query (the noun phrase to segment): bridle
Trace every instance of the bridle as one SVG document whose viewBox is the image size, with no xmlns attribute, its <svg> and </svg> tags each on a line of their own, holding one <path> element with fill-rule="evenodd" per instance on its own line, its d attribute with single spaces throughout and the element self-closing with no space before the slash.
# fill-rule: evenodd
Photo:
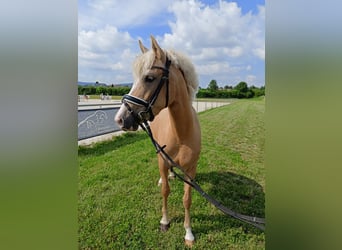
<svg viewBox="0 0 342 250">
<path fill-rule="evenodd" d="M 125 94 L 122 99 L 121 101 L 126 107 L 128 111 L 132 114 L 139 124 L 143 122 L 149 121 L 153 121 L 154 117 L 153 111 L 152 110 L 153 106 L 156 101 L 161 90 L 164 84 L 166 85 L 166 102 L 165 107 L 169 106 L 168 105 L 169 99 L 169 70 L 171 63 L 171 59 L 170 61 L 166 55 L 166 60 L 165 65 L 164 67 L 156 66 L 152 66 L 151 69 L 159 69 L 163 71 L 163 73 L 158 85 L 156 89 L 148 101 L 129 94 Z M 134 104 L 136 105 L 145 107 L 145 110 L 141 111 L 137 114 L 132 110 L 128 103 Z"/>
</svg>

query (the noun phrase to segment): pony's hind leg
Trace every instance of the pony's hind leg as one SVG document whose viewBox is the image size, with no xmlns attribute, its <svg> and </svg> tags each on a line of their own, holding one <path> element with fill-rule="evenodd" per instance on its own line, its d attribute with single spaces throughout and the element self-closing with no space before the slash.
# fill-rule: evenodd
<svg viewBox="0 0 342 250">
<path fill-rule="evenodd" d="M 159 162 L 159 167 L 161 179 L 162 180 L 161 183 L 162 187 L 161 188 L 161 193 L 163 201 L 162 202 L 162 218 L 160 222 L 160 227 L 161 231 L 166 231 L 169 229 L 170 225 L 170 221 L 168 216 L 167 201 L 170 191 L 170 189 L 168 181 L 168 168 L 165 166 L 163 161 L 161 159 Z"/>
<path fill-rule="evenodd" d="M 170 171 L 169 172 L 168 179 L 170 180 L 174 180 L 175 179 L 175 175 L 174 172 Z M 162 178 L 160 177 L 158 181 L 158 185 L 159 187 L 162 183 Z"/>
<path fill-rule="evenodd" d="M 190 217 L 190 209 L 192 201 L 191 192 L 192 189 L 191 186 L 185 183 L 184 186 L 184 190 L 183 203 L 185 210 L 184 227 L 186 232 L 185 239 L 185 243 L 186 245 L 191 247 L 193 244 L 195 239 L 193 233 L 192 233 Z"/>
<path fill-rule="evenodd" d="M 170 170 L 169 171 L 168 179 L 170 180 L 174 180 L 175 178 L 175 173 Z"/>
</svg>

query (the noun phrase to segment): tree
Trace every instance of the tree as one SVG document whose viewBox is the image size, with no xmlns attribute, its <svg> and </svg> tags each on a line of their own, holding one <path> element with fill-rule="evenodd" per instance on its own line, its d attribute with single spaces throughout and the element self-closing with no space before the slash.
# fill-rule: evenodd
<svg viewBox="0 0 342 250">
<path fill-rule="evenodd" d="M 218 86 L 216 80 L 211 80 L 209 84 L 207 89 L 213 91 L 214 91 L 218 90 Z"/>
<path fill-rule="evenodd" d="M 108 88 L 103 86 L 98 86 L 100 87 L 96 87 L 96 94 L 100 95 L 101 94 L 107 94 L 108 92 Z"/>
<path fill-rule="evenodd" d="M 241 82 L 237 84 L 234 89 L 238 90 L 238 91 L 243 93 L 247 93 L 248 89 L 248 86 L 246 82 Z"/>
<path fill-rule="evenodd" d="M 254 96 L 257 97 L 265 95 L 265 87 L 263 86 L 259 88 L 255 86 L 252 86 L 248 89 L 254 93 L 253 97 Z"/>
</svg>

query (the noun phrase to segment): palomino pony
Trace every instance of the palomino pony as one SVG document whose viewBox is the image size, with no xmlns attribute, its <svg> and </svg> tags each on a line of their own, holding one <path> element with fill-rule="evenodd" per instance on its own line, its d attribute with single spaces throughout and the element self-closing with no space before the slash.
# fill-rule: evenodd
<svg viewBox="0 0 342 250">
<path fill-rule="evenodd" d="M 173 51 L 162 50 L 153 36 L 151 36 L 152 48 L 150 51 L 139 41 L 142 54 L 136 58 L 133 67 L 134 83 L 128 95 L 125 95 L 122 100 L 122 104 L 115 118 L 115 120 L 123 130 L 130 131 L 135 131 L 143 120 L 150 121 L 151 129 L 155 139 L 161 145 L 166 145 L 165 152 L 173 158 L 174 162 L 181 166 L 187 175 L 193 179 L 196 173 L 197 162 L 199 158 L 201 143 L 200 125 L 195 111 L 192 106 L 193 99 L 198 87 L 198 82 L 194 67 L 188 58 L 181 54 Z M 162 208 L 161 231 L 167 231 L 170 225 L 170 219 L 168 215 L 167 202 L 170 191 L 168 180 L 168 169 L 173 166 L 158 153 L 158 161 L 161 180 L 161 192 L 163 199 Z M 185 210 L 184 227 L 186 232 L 185 237 L 185 244 L 191 246 L 194 242 L 194 237 L 191 230 L 190 216 L 191 196 L 191 186 L 184 184 L 184 190 L 183 203 Z"/>
</svg>

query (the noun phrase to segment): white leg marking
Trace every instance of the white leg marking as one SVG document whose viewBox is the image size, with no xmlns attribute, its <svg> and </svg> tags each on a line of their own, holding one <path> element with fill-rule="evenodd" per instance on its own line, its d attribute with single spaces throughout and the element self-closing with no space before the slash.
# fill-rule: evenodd
<svg viewBox="0 0 342 250">
<path fill-rule="evenodd" d="M 175 178 L 175 174 L 174 173 L 170 171 L 168 177 L 170 179 L 174 179 Z"/>
<path fill-rule="evenodd" d="M 158 182 L 158 186 L 160 186 L 162 183 L 162 178 L 160 178 Z"/>
<path fill-rule="evenodd" d="M 193 234 L 192 235 L 191 227 L 189 228 L 185 228 L 186 231 L 185 240 L 192 241 L 194 241 L 195 238 Z"/>
<path fill-rule="evenodd" d="M 161 218 L 160 224 L 167 225 L 170 223 L 170 222 L 167 217 L 167 215 L 163 215 L 162 220 Z"/>
</svg>

